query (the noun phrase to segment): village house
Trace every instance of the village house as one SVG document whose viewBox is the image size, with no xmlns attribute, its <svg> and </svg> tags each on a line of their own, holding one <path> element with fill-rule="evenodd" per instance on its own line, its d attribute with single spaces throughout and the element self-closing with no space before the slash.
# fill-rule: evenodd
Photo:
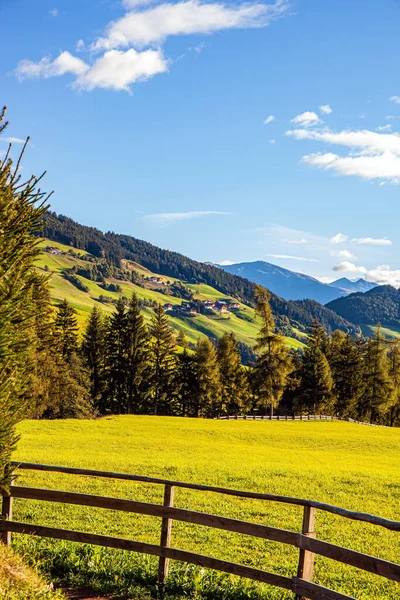
<svg viewBox="0 0 400 600">
<path fill-rule="evenodd" d="M 174 307 L 173 306 L 171 303 L 167 303 L 163 305 L 165 306 L 163 307 L 166 312 L 168 311 L 172 311 Z"/>
<path fill-rule="evenodd" d="M 55 247 L 46 246 L 46 251 L 50 253 L 50 254 L 57 255 L 61 254 L 61 252 L 59 248 Z"/>
<path fill-rule="evenodd" d="M 153 276 L 149 278 L 152 283 L 162 284 L 163 282 L 161 278 L 160 277 Z"/>
<path fill-rule="evenodd" d="M 240 308 L 240 304 L 237 302 L 233 302 L 229 304 L 228 307 L 229 310 L 239 310 Z"/>
</svg>

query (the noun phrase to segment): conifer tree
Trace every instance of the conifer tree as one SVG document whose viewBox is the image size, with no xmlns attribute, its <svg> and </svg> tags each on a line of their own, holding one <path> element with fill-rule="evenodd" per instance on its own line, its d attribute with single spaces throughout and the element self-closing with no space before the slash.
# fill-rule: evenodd
<svg viewBox="0 0 400 600">
<path fill-rule="evenodd" d="M 196 366 L 197 392 L 198 404 L 196 416 L 211 417 L 215 417 L 220 415 L 222 411 L 222 391 L 219 367 L 217 356 L 214 346 L 208 338 L 199 341 L 196 346 L 195 356 Z"/>
<path fill-rule="evenodd" d="M 128 414 L 140 412 L 145 412 L 148 393 L 148 379 L 150 372 L 150 357 L 149 352 L 150 338 L 149 333 L 139 306 L 137 296 L 133 292 L 126 315 L 126 365 L 127 387 L 127 410 Z"/>
<path fill-rule="evenodd" d="M 249 399 L 249 392 L 247 386 L 247 379 L 241 361 L 240 353 L 237 342 L 233 333 L 229 334 L 225 333 L 218 343 L 217 351 L 222 391 L 222 410 L 224 414 L 232 415 L 244 410 Z"/>
<path fill-rule="evenodd" d="M 322 327 L 316 322 L 314 322 L 308 338 L 306 347 L 303 353 L 302 364 L 300 371 L 300 386 L 298 398 L 297 407 L 308 412 L 332 412 L 334 399 L 332 392 L 333 382 L 331 370 L 326 356 L 323 351 L 326 347 L 327 339 Z"/>
<path fill-rule="evenodd" d="M 105 325 L 103 316 L 101 310 L 95 305 L 90 314 L 83 337 L 81 348 L 82 357 L 89 374 L 90 380 L 90 394 L 92 401 L 97 408 L 104 390 L 105 360 Z"/>
<path fill-rule="evenodd" d="M 272 417 L 274 409 L 277 407 L 283 393 L 290 367 L 288 351 L 282 336 L 274 332 L 275 326 L 269 302 L 270 295 L 266 289 L 256 284 L 254 297 L 256 302 L 255 314 L 261 318 L 261 326 L 256 345 L 255 350 L 258 354 L 257 360 L 253 372 L 253 390 L 256 397 L 259 409 L 264 412 L 268 406 Z"/>
<path fill-rule="evenodd" d="M 126 341 L 127 319 L 125 306 L 123 300 L 119 298 L 114 312 L 107 323 L 105 351 L 106 355 L 105 362 L 106 366 L 105 370 L 106 384 L 102 399 L 100 405 L 100 411 L 102 414 L 111 413 L 117 414 L 126 412 L 127 391 L 126 360 Z"/>
<path fill-rule="evenodd" d="M 330 338 L 328 357 L 333 379 L 333 392 L 335 399 L 335 412 L 342 417 L 346 417 L 357 418 L 357 410 L 360 398 L 363 392 L 364 385 L 362 356 L 360 342 L 351 338 L 351 336 L 340 331 L 335 331 Z"/>
<path fill-rule="evenodd" d="M 370 423 L 374 423 L 392 404 L 395 391 L 394 385 L 389 373 L 389 362 L 384 340 L 380 332 L 380 326 L 379 324 L 375 337 L 368 339 L 365 345 L 364 358 L 364 370 L 363 374 L 365 386 L 359 404 L 359 412 L 361 419 L 369 419 Z"/>
<path fill-rule="evenodd" d="M 185 335 L 183 331 L 181 329 L 176 336 L 176 341 L 177 345 L 183 347 L 181 348 L 186 348 L 188 347 L 188 343 Z"/>
<path fill-rule="evenodd" d="M 152 412 L 156 415 L 161 414 L 167 415 L 174 414 L 175 408 L 177 388 L 177 367 L 175 351 L 175 340 L 166 315 L 161 302 L 155 307 L 150 328 L 150 333 L 152 338 L 150 346 L 150 376 L 149 381 Z"/>
<path fill-rule="evenodd" d="M 17 440 L 14 427 L 17 422 L 24 414 L 23 396 L 28 382 L 31 365 L 32 348 L 34 341 L 34 318 L 32 308 L 32 290 L 35 285 L 40 285 L 43 281 L 34 268 L 34 262 L 40 252 L 38 241 L 32 234 L 41 229 L 43 215 L 46 209 L 43 203 L 44 195 L 37 186 L 39 179 L 32 176 L 26 183 L 22 183 L 18 172 L 22 153 L 15 168 L 9 156 L 10 147 L 4 158 L 0 158 L 0 490 L 6 490 L 11 478 L 5 470 Z M 0 134 L 4 132 L 7 125 L 4 108 L 0 115 Z"/>
<path fill-rule="evenodd" d="M 188 352 L 187 348 L 184 348 L 184 350 L 177 358 L 177 383 L 178 395 L 180 403 L 180 411 L 181 416 L 197 416 L 199 411 L 198 402 L 197 373 L 195 356 Z"/>
<path fill-rule="evenodd" d="M 389 365 L 389 374 L 391 378 L 394 390 L 391 406 L 389 407 L 388 416 L 388 421 L 390 426 L 399 425 L 400 423 L 400 342 L 396 340 L 397 341 L 391 343 L 390 349 L 388 353 Z"/>
<path fill-rule="evenodd" d="M 65 299 L 57 308 L 57 315 L 55 323 L 55 330 L 58 341 L 59 350 L 64 360 L 67 362 L 71 359 L 73 353 L 76 353 L 78 349 L 78 328 L 75 308 L 71 307 L 67 300 Z"/>
</svg>

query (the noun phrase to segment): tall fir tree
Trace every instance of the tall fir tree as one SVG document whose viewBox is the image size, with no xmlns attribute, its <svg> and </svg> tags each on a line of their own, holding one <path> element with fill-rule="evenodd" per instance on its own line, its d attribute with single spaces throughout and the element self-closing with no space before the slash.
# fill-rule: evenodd
<svg viewBox="0 0 400 600">
<path fill-rule="evenodd" d="M 283 393 L 290 368 L 290 362 L 287 348 L 283 337 L 275 332 L 275 325 L 269 302 L 270 295 L 267 290 L 260 285 L 256 285 L 254 297 L 256 304 L 255 312 L 262 322 L 255 347 L 258 356 L 252 374 L 253 391 L 256 398 L 258 409 L 264 413 L 269 406 L 271 416 L 278 405 Z"/>
<path fill-rule="evenodd" d="M 198 397 L 197 378 L 196 361 L 193 353 L 189 353 L 187 348 L 184 348 L 184 351 L 177 356 L 177 385 L 180 408 L 179 413 L 183 416 L 189 416 L 193 417 L 198 415 Z"/>
<path fill-rule="evenodd" d="M 249 391 L 247 385 L 247 379 L 242 364 L 238 344 L 233 333 L 225 333 L 218 343 L 217 352 L 222 390 L 222 413 L 229 415 L 237 414 L 246 410 L 249 399 Z"/>
<path fill-rule="evenodd" d="M 72 354 L 76 353 L 78 349 L 78 329 L 76 313 L 75 309 L 74 309 L 65 298 L 62 303 L 57 306 L 57 315 L 55 323 L 55 330 L 58 341 L 59 350 L 64 360 L 67 362 L 71 360 Z"/>
<path fill-rule="evenodd" d="M 24 415 L 23 395 L 26 389 L 32 367 L 31 360 L 34 341 L 34 316 L 32 308 L 32 292 L 34 287 L 44 282 L 34 269 L 34 263 L 40 252 L 38 241 L 33 234 L 41 229 L 43 215 L 46 209 L 43 203 L 45 196 L 38 188 L 38 179 L 33 176 L 25 183 L 21 183 L 19 167 L 23 152 L 14 168 L 11 158 L 10 160 L 10 147 L 4 158 L 0 158 L 0 492 L 6 490 L 10 480 L 10 474 L 6 468 L 17 440 L 15 425 Z M 5 120 L 5 108 L 0 113 L 0 134 L 4 132 L 8 124 Z"/>
<path fill-rule="evenodd" d="M 362 420 L 369 419 L 370 423 L 375 423 L 388 409 L 392 404 L 395 391 L 394 385 L 389 373 L 390 366 L 387 354 L 387 350 L 385 341 L 381 334 L 379 324 L 375 337 L 367 340 L 364 349 L 364 364 L 363 375 L 365 386 L 359 404 L 359 413 Z"/>
<path fill-rule="evenodd" d="M 195 354 L 197 387 L 197 399 L 198 403 L 196 416 L 209 417 L 215 417 L 221 415 L 223 410 L 222 399 L 222 389 L 217 354 L 213 345 L 209 339 L 206 338 L 197 342 Z"/>
<path fill-rule="evenodd" d="M 106 330 L 105 359 L 105 373 L 106 383 L 102 398 L 99 406 L 101 414 L 113 413 L 116 414 L 127 412 L 127 405 L 126 346 L 127 318 L 125 305 L 120 297 L 116 305 L 116 309 L 108 321 Z"/>
<path fill-rule="evenodd" d="M 397 341 L 391 343 L 389 353 L 388 351 L 389 369 L 389 374 L 391 378 L 394 390 L 392 401 L 388 409 L 387 421 L 390 426 L 400 425 L 400 342 L 396 340 Z"/>
<path fill-rule="evenodd" d="M 335 331 L 331 336 L 328 348 L 328 359 L 332 374 L 333 380 L 333 393 L 335 400 L 335 413 L 342 417 L 346 417 L 357 418 L 357 408 L 364 388 L 363 367 L 362 355 L 360 342 L 351 338 L 351 336 L 340 331 Z"/>
<path fill-rule="evenodd" d="M 175 351 L 175 340 L 165 312 L 160 302 L 155 309 L 150 328 L 151 339 L 150 350 L 150 375 L 149 382 L 152 413 L 156 414 L 170 415 L 175 413 L 177 401 L 177 365 Z"/>
<path fill-rule="evenodd" d="M 127 412 L 131 414 L 139 412 L 146 412 L 149 389 L 148 380 L 150 373 L 150 338 L 148 329 L 144 323 L 144 319 L 139 306 L 137 296 L 133 292 L 126 315 L 126 365 L 127 387 Z"/>
<path fill-rule="evenodd" d="M 81 352 L 85 366 L 88 370 L 90 381 L 90 396 L 95 407 L 98 409 L 104 389 L 105 365 L 105 323 L 101 310 L 95 305 L 90 314 L 83 336 L 81 347 Z"/>
</svg>

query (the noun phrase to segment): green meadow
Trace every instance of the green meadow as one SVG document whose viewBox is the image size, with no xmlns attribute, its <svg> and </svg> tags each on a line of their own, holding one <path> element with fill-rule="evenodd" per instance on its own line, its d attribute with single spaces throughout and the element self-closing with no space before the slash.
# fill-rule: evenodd
<svg viewBox="0 0 400 600">
<path fill-rule="evenodd" d="M 371 513 L 399 521 L 400 487 L 400 430 L 335 422 L 291 422 L 223 421 L 141 416 L 120 416 L 88 421 L 26 421 L 19 425 L 20 441 L 14 460 L 122 472 L 318 500 L 352 510 Z M 136 600 L 149 598 L 157 592 L 156 580 L 157 560 L 151 557 L 64 542 L 15 535 L 14 546 L 52 580 L 62 579 L 75 586 L 89 586 L 99 591 L 125 595 Z M 288 576 L 296 574 L 298 550 L 285 545 L 209 528 L 174 522 L 171 546 L 234 561 Z M 14 518 L 20 521 L 117 536 L 159 544 L 160 520 L 156 518 L 89 508 L 21 500 L 16 500 Z M 171 573 L 165 593 L 165 598 L 250 599 L 280 599 L 293 598 L 287 591 L 194 567 L 171 562 Z M 302 508 L 277 503 L 234 498 L 213 493 L 176 489 L 175 502 L 177 506 L 297 531 L 301 530 Z M 398 533 L 317 511 L 316 530 L 317 538 L 395 562 L 399 562 L 400 542 Z M 163 486 L 20 470 L 19 484 L 162 503 Z M 400 585 L 327 559 L 316 556 L 315 582 L 360 599 L 399 599 Z"/>
</svg>

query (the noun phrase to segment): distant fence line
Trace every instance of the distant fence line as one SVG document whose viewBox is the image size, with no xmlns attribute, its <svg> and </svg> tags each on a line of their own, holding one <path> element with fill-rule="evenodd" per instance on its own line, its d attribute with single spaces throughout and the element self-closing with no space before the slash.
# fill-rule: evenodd
<svg viewBox="0 0 400 600">
<path fill-rule="evenodd" d="M 289 421 L 314 421 L 318 420 L 333 421 L 343 421 L 363 425 L 378 427 L 389 427 L 389 426 L 359 421 L 349 418 L 327 415 L 318 415 L 311 414 L 307 415 L 235 415 L 215 417 L 215 420 L 266 420 Z"/>
<path fill-rule="evenodd" d="M 314 553 L 328 558 L 395 581 L 400 582 L 400 565 L 316 539 L 314 528 L 316 509 L 321 510 L 347 518 L 380 526 L 392 531 L 400 532 L 400 523 L 368 514 L 351 511 L 316 501 L 188 483 L 142 476 L 29 463 L 12 463 L 11 468 L 60 473 L 164 485 L 164 501 L 162 505 L 101 496 L 12 485 L 7 495 L 3 493 L 2 514 L 0 518 L 0 541 L 10 545 L 12 533 L 33 535 L 137 552 L 159 557 L 158 582 L 164 584 L 168 576 L 169 559 L 176 560 L 240 576 L 288 590 L 294 593 L 297 600 L 356 600 L 313 582 L 314 564 Z M 27 499 L 122 511 L 161 518 L 160 546 L 131 540 L 12 521 L 13 499 Z M 280 575 L 255 568 L 170 547 L 173 520 L 234 532 L 285 544 L 299 549 L 298 573 L 292 577 Z M 211 514 L 174 507 L 174 488 L 179 488 L 218 493 L 236 497 L 278 502 L 303 507 L 303 522 L 301 532 L 296 532 Z"/>
</svg>

